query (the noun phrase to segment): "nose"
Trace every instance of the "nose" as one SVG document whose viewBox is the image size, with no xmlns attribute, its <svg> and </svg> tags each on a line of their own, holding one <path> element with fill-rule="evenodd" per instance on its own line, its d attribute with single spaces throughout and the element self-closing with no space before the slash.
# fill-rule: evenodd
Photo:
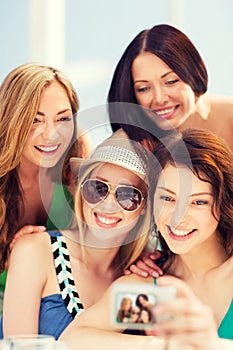
<svg viewBox="0 0 233 350">
<path fill-rule="evenodd" d="M 155 104 L 162 105 L 166 103 L 167 101 L 168 103 L 168 96 L 166 90 L 161 86 L 156 86 L 154 87 L 153 102 Z"/>
<path fill-rule="evenodd" d="M 54 121 L 49 120 L 44 123 L 44 128 L 42 134 L 43 138 L 47 141 L 51 141 L 50 142 L 55 139 L 56 139 L 57 135 L 57 128 L 54 122 Z"/>
<path fill-rule="evenodd" d="M 179 225 L 181 226 L 185 226 L 189 223 L 190 219 L 190 212 L 189 203 L 188 201 L 184 202 L 184 201 L 181 203 L 177 202 L 177 203 L 173 212 L 170 220 L 169 225 L 172 229 L 178 227 Z"/>
<path fill-rule="evenodd" d="M 115 195 L 112 191 L 110 192 L 109 192 L 107 196 L 99 205 L 98 209 L 103 211 L 110 212 L 115 212 L 119 211 L 119 206 L 116 199 Z"/>
</svg>

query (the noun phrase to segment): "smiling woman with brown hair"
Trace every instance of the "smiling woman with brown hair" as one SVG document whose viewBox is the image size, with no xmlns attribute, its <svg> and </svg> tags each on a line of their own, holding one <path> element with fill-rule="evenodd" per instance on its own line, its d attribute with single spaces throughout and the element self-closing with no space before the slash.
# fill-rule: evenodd
<svg viewBox="0 0 233 350">
<path fill-rule="evenodd" d="M 153 150 L 159 139 L 168 133 L 171 129 L 182 130 L 190 127 L 206 129 L 217 134 L 225 140 L 233 150 L 233 97 L 213 96 L 207 94 L 208 77 L 205 65 L 198 51 L 189 38 L 177 28 L 167 24 L 160 24 L 142 31 L 132 39 L 122 55 L 115 69 L 108 95 L 109 111 L 109 116 L 113 132 L 121 127 L 126 131 L 130 138 L 140 141 Z"/>
</svg>

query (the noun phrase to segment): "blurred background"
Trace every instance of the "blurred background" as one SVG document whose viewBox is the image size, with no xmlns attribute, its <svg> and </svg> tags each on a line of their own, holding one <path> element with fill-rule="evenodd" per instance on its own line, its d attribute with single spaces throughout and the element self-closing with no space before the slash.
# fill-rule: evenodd
<svg viewBox="0 0 233 350">
<path fill-rule="evenodd" d="M 173 25 L 185 32 L 200 52 L 206 64 L 209 75 L 209 94 L 232 95 L 233 67 L 233 46 L 232 42 L 233 30 L 232 14 L 233 10 L 233 1 L 227 0 L 93 0 L 0 0 L 0 45 L 1 51 L 0 82 L 14 68 L 19 65 L 30 61 L 48 64 L 60 69 L 67 74 L 76 89 L 80 100 L 80 110 L 79 117 L 81 124 L 85 125 L 87 114 L 90 121 L 95 125 L 91 134 L 94 143 L 99 143 L 110 132 L 104 107 L 113 72 L 118 61 L 129 42 L 142 30 L 157 24 L 165 23 Z M 90 128 L 91 123 L 86 127 Z"/>
</svg>

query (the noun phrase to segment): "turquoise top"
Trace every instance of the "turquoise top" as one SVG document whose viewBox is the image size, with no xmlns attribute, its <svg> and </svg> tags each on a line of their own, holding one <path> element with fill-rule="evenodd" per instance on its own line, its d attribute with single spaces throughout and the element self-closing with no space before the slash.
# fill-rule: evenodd
<svg viewBox="0 0 233 350">
<path fill-rule="evenodd" d="M 218 329 L 218 334 L 220 338 L 230 339 L 233 340 L 233 298 L 231 302 L 231 303 Z M 154 278 L 154 283 L 156 286 L 156 278 Z"/>
<path fill-rule="evenodd" d="M 230 306 L 221 323 L 218 329 L 218 334 L 220 338 L 232 339 L 233 341 L 233 298 L 230 305 Z"/>
</svg>

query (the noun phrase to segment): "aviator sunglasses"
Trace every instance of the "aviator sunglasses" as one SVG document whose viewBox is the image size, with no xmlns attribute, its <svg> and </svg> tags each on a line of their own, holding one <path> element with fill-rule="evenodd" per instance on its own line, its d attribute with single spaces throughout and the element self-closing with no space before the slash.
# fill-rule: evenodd
<svg viewBox="0 0 233 350">
<path fill-rule="evenodd" d="M 116 185 L 105 182 L 101 180 L 93 179 L 86 179 L 81 185 L 81 192 L 84 200 L 90 204 L 96 204 L 102 201 L 107 197 L 109 193 L 113 193 L 115 196 L 117 202 L 121 208 L 127 211 L 133 211 L 137 210 L 140 206 L 145 197 L 143 197 L 142 192 L 137 188 L 130 185 L 121 185 L 123 184 Z M 113 191 L 110 187 L 114 187 Z"/>
</svg>

